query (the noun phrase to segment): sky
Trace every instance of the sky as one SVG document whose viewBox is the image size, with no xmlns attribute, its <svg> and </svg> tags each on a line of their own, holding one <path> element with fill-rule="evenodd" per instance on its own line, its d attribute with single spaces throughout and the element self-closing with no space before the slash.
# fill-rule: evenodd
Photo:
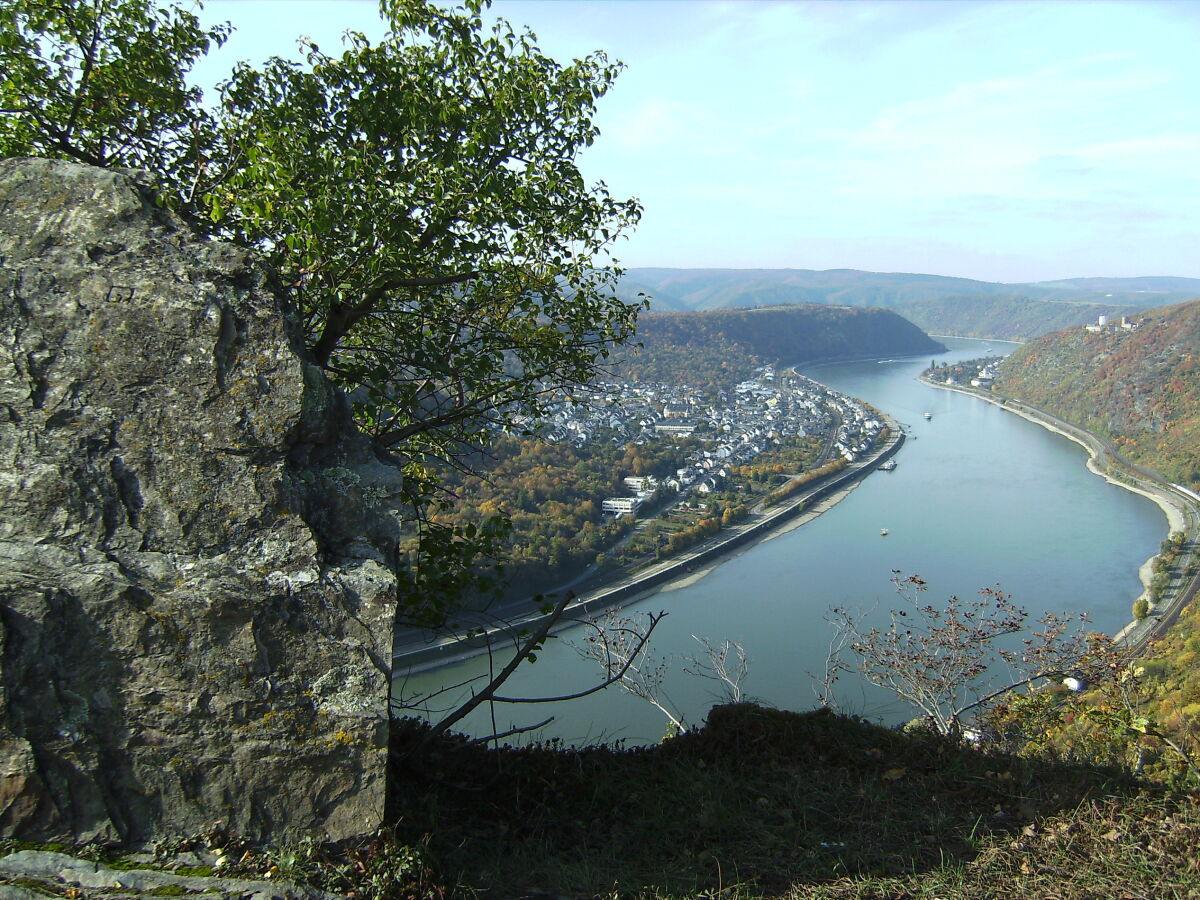
<svg viewBox="0 0 1200 900">
<path fill-rule="evenodd" d="M 784 0 L 496 0 L 490 12 L 536 32 L 542 51 L 563 62 L 599 49 L 627 66 L 595 117 L 602 136 L 580 159 L 588 180 L 605 182 L 616 197 L 639 197 L 646 210 L 639 228 L 616 250 L 622 266 L 853 269 L 926 273 L 1015 282 L 1087 276 L 1200 275 L 1200 2 L 1052 2 L 903 2 L 788 2 Z M 378 39 L 385 31 L 371 0 L 209 0 L 202 16 L 208 22 L 229 21 L 236 34 L 195 73 L 200 84 L 215 82 L 237 60 L 296 55 L 294 38 L 305 35 L 332 51 L 348 27 Z"/>
</svg>

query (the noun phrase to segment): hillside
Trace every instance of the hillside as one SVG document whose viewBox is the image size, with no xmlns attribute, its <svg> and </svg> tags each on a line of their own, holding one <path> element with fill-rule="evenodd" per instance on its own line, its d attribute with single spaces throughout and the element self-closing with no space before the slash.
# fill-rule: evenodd
<svg viewBox="0 0 1200 900">
<path fill-rule="evenodd" d="M 1200 296 L 1200 279 L 1152 276 L 1132 278 L 1085 278 L 1029 283 L 1003 283 L 918 273 L 883 273 L 849 269 L 814 270 L 800 269 L 700 269 L 630 268 L 624 278 L 668 307 L 695 310 L 762 305 L 784 302 L 813 302 L 848 305 L 893 307 L 914 301 L 946 297 L 1014 296 L 1058 302 L 1100 302 L 1141 309 Z"/>
<path fill-rule="evenodd" d="M 817 270 L 787 269 L 688 269 L 638 268 L 628 270 L 626 278 L 649 288 L 657 304 L 660 295 L 668 306 L 696 310 L 806 302 L 863 306 L 891 307 L 902 301 L 940 296 L 998 293 L 1001 286 L 969 279 L 917 274 L 867 272 L 849 269 Z"/>
<path fill-rule="evenodd" d="M 623 494 L 622 477 L 647 474 L 665 481 L 693 462 L 705 446 L 702 438 L 655 437 L 645 424 L 664 415 L 663 400 L 627 393 L 621 403 L 564 407 L 553 413 L 540 437 L 501 436 L 469 463 L 476 477 L 448 467 L 442 477 L 457 499 L 430 517 L 434 523 L 467 527 L 503 510 L 510 516 L 511 528 L 497 553 L 505 568 L 506 598 L 515 600 L 553 589 L 593 567 L 637 566 L 666 552 L 677 552 L 702 535 L 687 531 L 708 516 L 675 510 L 670 525 L 653 525 L 627 540 L 633 519 L 613 520 L 602 514 L 604 498 Z M 645 315 L 638 324 L 642 347 L 617 362 L 615 374 L 631 381 L 690 386 L 672 393 L 673 400 L 702 410 L 732 408 L 736 403 L 725 394 L 763 365 L 936 352 L 945 349 L 908 322 L 889 311 L 808 305 L 784 308 Z M 786 466 L 791 475 L 821 466 L 822 438 L 784 435 L 754 452 L 757 466 Z M 708 503 L 731 509 L 731 523 L 785 478 L 780 469 L 753 482 L 748 478 L 732 482 L 706 497 Z M 608 383 L 601 392 L 616 398 L 624 393 Z M 707 413 L 693 421 L 707 428 Z M 685 533 L 672 550 L 671 539 Z"/>
<path fill-rule="evenodd" d="M 1080 328 L 1063 330 L 1043 337 L 1019 349 L 1004 364 L 997 388 L 1108 438 L 1133 462 L 1158 470 L 1171 481 L 1200 489 L 1200 364 L 1195 357 L 1200 350 L 1200 300 L 1152 310 L 1140 317 L 1145 323 L 1131 331 L 1117 329 L 1095 334 Z"/>
<path fill-rule="evenodd" d="M 641 292 L 652 298 L 652 308 L 658 311 L 705 310 L 806 303 L 893 308 L 928 331 L 1002 339 L 1027 339 L 1061 328 L 1093 321 L 1098 314 L 1116 315 L 1200 297 L 1200 279 L 1149 276 L 1134 278 L 1083 278 L 1031 283 L 1000 283 L 924 274 L 871 272 L 849 269 L 815 270 L 791 269 L 692 269 L 636 268 L 627 271 L 619 293 L 632 298 Z"/>
<path fill-rule="evenodd" d="M 988 339 L 1026 341 L 1045 333 L 1096 321 L 1101 314 L 1115 319 L 1131 311 L 1131 307 L 1089 302 L 1069 302 L 1000 295 L 971 297 L 958 295 L 924 300 L 907 301 L 896 307 L 896 311 L 929 333 Z"/>
<path fill-rule="evenodd" d="M 747 365 L 803 364 L 818 361 L 908 355 L 942 351 L 943 347 L 896 313 L 881 309 L 838 307 L 815 304 L 801 304 L 771 308 L 643 315 L 639 322 L 638 337 L 641 347 L 622 356 L 617 365 L 618 374 L 633 380 L 722 385 L 744 378 Z"/>
<path fill-rule="evenodd" d="M 429 745 L 423 725 L 408 719 L 391 748 L 400 777 L 394 799 L 397 837 L 437 862 L 438 871 L 410 896 L 442 896 L 437 880 L 458 886 L 455 895 L 666 898 L 719 897 L 737 900 L 764 898 L 1007 898 L 1185 897 L 1198 886 L 1193 845 L 1200 832 L 1200 800 L 1137 782 L 1116 770 L 1054 760 L 1048 755 L 985 752 L 923 732 L 902 732 L 823 712 L 791 713 L 745 704 L 715 707 L 705 727 L 649 748 L 591 747 L 567 751 L 545 746 L 492 750 L 456 737 Z"/>
</svg>

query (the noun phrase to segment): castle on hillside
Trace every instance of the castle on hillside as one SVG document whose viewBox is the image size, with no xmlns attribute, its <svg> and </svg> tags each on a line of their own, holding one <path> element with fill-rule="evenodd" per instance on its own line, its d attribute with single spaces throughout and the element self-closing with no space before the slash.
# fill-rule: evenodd
<svg viewBox="0 0 1200 900">
<path fill-rule="evenodd" d="M 1090 333 L 1113 333 L 1121 331 L 1131 331 L 1144 325 L 1144 319 L 1133 320 L 1126 316 L 1122 316 L 1118 322 L 1110 322 L 1108 316 L 1100 315 L 1096 324 L 1086 324 L 1083 329 Z"/>
</svg>

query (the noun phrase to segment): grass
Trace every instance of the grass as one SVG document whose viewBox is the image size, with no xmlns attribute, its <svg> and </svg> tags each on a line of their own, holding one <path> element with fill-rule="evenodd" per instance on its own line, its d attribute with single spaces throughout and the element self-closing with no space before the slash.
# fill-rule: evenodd
<svg viewBox="0 0 1200 900">
<path fill-rule="evenodd" d="M 391 801 L 399 841 L 427 843 L 427 860 L 450 892 L 499 897 L 541 893 L 578 896 L 883 898 L 888 897 L 1200 897 L 1194 849 L 1200 839 L 1200 799 L 1140 784 L 1121 772 L 980 752 L 923 733 L 907 734 L 823 712 L 792 714 L 746 704 L 715 708 L 706 728 L 646 749 L 531 747 L 490 751 L 459 738 L 426 743 L 424 725 L 404 723 L 392 748 L 398 787 Z"/>
<path fill-rule="evenodd" d="M 1147 792 L 1117 800 L 1113 798 L 1091 800 L 1070 811 L 1030 823 L 1015 836 L 996 836 L 985 844 L 975 858 L 964 864 L 897 878 L 851 878 L 813 890 L 792 890 L 790 896 L 848 900 L 854 898 L 931 897 L 1057 898 L 1061 900 L 1091 900 L 1095 898 L 1194 898 L 1200 895 L 1200 864 L 1195 851 L 1200 834 L 1200 803 L 1195 796 L 1163 795 Z"/>
</svg>

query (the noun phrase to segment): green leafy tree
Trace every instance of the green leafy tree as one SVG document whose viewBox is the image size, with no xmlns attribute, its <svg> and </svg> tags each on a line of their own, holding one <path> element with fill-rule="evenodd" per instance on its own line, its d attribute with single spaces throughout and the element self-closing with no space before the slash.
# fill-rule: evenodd
<svg viewBox="0 0 1200 900">
<path fill-rule="evenodd" d="M 4 70 L 0 154 L 63 157 L 98 165 L 148 168 L 179 204 L 204 213 L 221 235 L 262 250 L 283 276 L 302 317 L 312 358 L 350 391 L 361 421 L 381 443 L 411 455 L 449 456 L 484 436 L 491 425 L 525 421 L 556 389 L 588 380 L 615 345 L 631 337 L 640 305 L 620 301 L 611 290 L 620 270 L 604 263 L 615 240 L 641 216 L 637 201 L 613 199 L 603 184 L 587 185 L 576 158 L 598 135 L 591 116 L 621 68 L 598 52 L 564 67 L 541 53 L 531 32 L 516 32 L 504 21 L 486 29 L 478 0 L 454 10 L 417 0 L 383 0 L 382 10 L 391 31 L 378 45 L 352 32 L 346 51 L 333 56 L 304 41 L 305 64 L 273 57 L 260 68 L 241 63 L 223 86 L 216 114 L 206 112 L 184 76 L 195 60 L 228 36 L 227 26 L 204 31 L 192 12 L 143 0 L 13 0 L 0 19 L 0 60 Z M 220 176 L 203 177 L 221 155 Z"/>
<path fill-rule="evenodd" d="M 212 182 L 210 160 L 221 156 L 215 119 L 200 106 L 201 90 L 186 83 L 186 74 L 197 60 L 228 37 L 228 25 L 204 30 L 195 14 L 178 5 L 162 6 L 142 0 L 7 0 L 0 9 L 0 155 L 63 158 L 103 167 L 131 167 L 150 171 L 158 177 L 169 201 L 185 211 Z"/>
<path fill-rule="evenodd" d="M 531 32 L 483 23 L 481 0 L 446 9 L 425 0 L 382 0 L 381 11 L 390 31 L 377 45 L 354 33 L 337 55 L 302 41 L 303 61 L 273 58 L 257 68 L 243 63 L 220 88 L 219 103 L 209 112 L 184 77 L 192 64 L 228 34 L 227 26 L 205 30 L 191 11 L 146 0 L 11 0 L 0 11 L 0 154 L 60 157 L 98 165 L 144 168 L 156 175 L 163 199 L 215 235 L 259 250 L 282 276 L 302 324 L 310 358 L 348 393 L 360 425 L 405 466 L 413 506 L 426 529 L 417 572 L 407 574 L 410 595 L 434 600 L 434 614 L 471 582 L 453 577 L 498 542 L 495 523 L 439 528 L 426 517 L 438 497 L 433 461 L 462 462 L 499 427 L 527 428 L 557 390 L 592 378 L 613 348 L 631 337 L 641 305 L 616 298 L 613 245 L 641 216 L 637 201 L 614 199 L 603 184 L 587 184 L 576 158 L 597 136 L 592 114 L 621 68 L 598 52 L 563 66 L 542 53 Z"/>
<path fill-rule="evenodd" d="M 516 33 L 504 21 L 488 31 L 475 4 L 449 11 L 419 2 L 384 2 L 392 33 L 376 46 L 354 33 L 339 56 L 305 43 L 308 66 L 273 58 L 260 70 L 242 65 L 222 88 L 222 114 L 244 159 L 229 179 L 206 197 L 211 218 L 241 241 L 264 249 L 294 291 L 316 361 L 352 392 L 361 423 L 385 446 L 401 448 L 409 458 L 444 457 L 483 438 L 491 426 L 521 422 L 558 389 L 590 379 L 613 345 L 632 335 L 638 307 L 614 296 L 615 269 L 596 266 L 623 230 L 641 214 L 636 201 L 612 199 L 603 185 L 588 185 L 577 168 L 576 155 L 597 137 L 591 114 L 620 69 L 597 53 L 564 67 L 540 53 L 530 32 Z"/>
</svg>

